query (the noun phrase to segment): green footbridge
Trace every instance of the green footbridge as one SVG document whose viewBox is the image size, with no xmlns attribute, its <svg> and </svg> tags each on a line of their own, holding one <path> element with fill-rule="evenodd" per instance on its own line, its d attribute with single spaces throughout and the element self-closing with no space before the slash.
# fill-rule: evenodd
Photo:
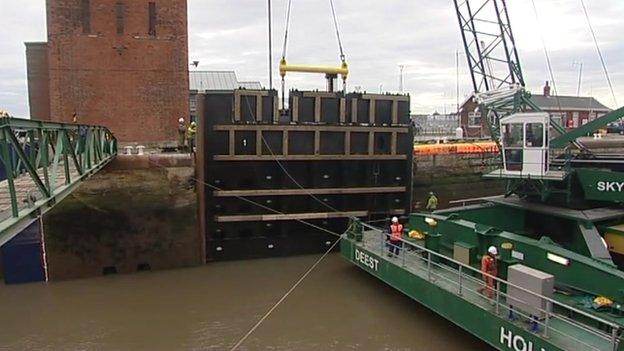
<svg viewBox="0 0 624 351">
<path fill-rule="evenodd" d="M 117 143 L 115 137 L 106 127 L 93 125 L 68 124 L 13 118 L 0 118 L 0 247 L 9 241 L 73 191 L 85 180 L 108 164 L 117 155 Z"/>
</svg>

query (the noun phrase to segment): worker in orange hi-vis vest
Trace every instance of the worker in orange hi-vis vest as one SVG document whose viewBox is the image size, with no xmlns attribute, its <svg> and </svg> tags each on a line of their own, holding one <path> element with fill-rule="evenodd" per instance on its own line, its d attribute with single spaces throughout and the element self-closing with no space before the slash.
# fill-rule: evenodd
<svg viewBox="0 0 624 351">
<path fill-rule="evenodd" d="M 398 255 L 402 246 L 402 240 L 403 225 L 399 223 L 398 217 L 392 217 L 392 223 L 390 226 L 390 236 L 388 241 L 389 251 L 389 256 Z"/>
<path fill-rule="evenodd" d="M 485 290 L 485 295 L 490 298 L 494 298 L 495 285 L 495 281 L 494 277 L 497 277 L 498 272 L 497 265 L 497 259 L 498 251 L 495 246 L 490 246 L 486 255 L 483 256 L 481 260 L 481 270 L 483 274 L 484 287 L 479 290 L 483 293 Z"/>
</svg>

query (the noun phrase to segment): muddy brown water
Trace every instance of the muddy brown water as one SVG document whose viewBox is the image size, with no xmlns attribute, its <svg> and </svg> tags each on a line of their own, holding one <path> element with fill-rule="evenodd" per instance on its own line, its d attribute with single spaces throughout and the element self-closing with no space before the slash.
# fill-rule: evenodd
<svg viewBox="0 0 624 351">
<path fill-rule="evenodd" d="M 80 280 L 8 286 L 0 284 L 0 350 L 229 350 L 320 256 L 310 256 L 213 263 L 195 268 L 100 277 Z M 337 253 L 329 255 L 241 346 L 241 350 L 489 350 L 488 345 L 346 261 Z M 449 186 L 434 188 L 443 203 L 451 199 L 471 197 L 476 187 L 473 183 L 468 192 L 465 187 Z M 478 187 L 482 196 L 491 195 L 495 190 L 488 185 Z M 428 189 L 417 189 L 417 196 L 426 196 Z"/>
<path fill-rule="evenodd" d="M 7 350 L 227 350 L 239 340 L 319 256 L 308 256 L 216 263 L 196 268 L 101 277 L 82 280 L 0 287 L 0 312 L 3 322 L 0 331 L 0 349 Z M 488 350 L 486 344 L 359 269 L 345 262 L 339 254 L 330 254 L 317 268 L 270 316 L 249 338 L 240 349 L 248 350 Z"/>
</svg>

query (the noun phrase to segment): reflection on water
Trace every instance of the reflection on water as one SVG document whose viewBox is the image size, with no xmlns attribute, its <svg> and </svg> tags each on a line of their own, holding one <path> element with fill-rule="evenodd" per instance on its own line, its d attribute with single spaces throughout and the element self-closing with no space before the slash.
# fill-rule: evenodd
<svg viewBox="0 0 624 351">
<path fill-rule="evenodd" d="M 233 346 L 308 268 L 319 256 L 296 257 L 213 263 L 197 268 L 104 277 L 73 281 L 0 287 L 0 313 L 2 320 L 0 331 L 0 349 L 13 350 L 223 350 Z M 241 349 L 250 350 L 488 350 L 489 346 L 432 312 L 359 269 L 347 263 L 337 254 L 331 254 L 250 337 Z M 491 183 L 475 182 L 469 184 L 459 184 L 415 189 L 415 200 L 424 201 L 429 190 L 435 191 L 444 207 L 451 200 L 498 194 L 502 188 Z"/>
<path fill-rule="evenodd" d="M 0 331 L 0 349 L 15 350 L 224 350 L 233 345 L 272 305 L 319 256 L 298 257 L 216 263 L 197 268 L 104 277 L 55 283 L 14 286 L 0 286 L 0 311 L 3 321 Z M 479 350 L 489 349 L 487 345 L 359 269 L 347 263 L 337 254 L 331 254 L 250 337 L 241 349 L 250 350 Z"/>
</svg>

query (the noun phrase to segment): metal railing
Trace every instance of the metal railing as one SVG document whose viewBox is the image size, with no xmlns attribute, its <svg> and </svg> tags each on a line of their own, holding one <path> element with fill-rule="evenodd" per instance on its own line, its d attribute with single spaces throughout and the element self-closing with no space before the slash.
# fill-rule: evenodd
<svg viewBox="0 0 624 351">
<path fill-rule="evenodd" d="M 567 174 L 571 171 L 571 167 L 573 155 L 568 152 L 562 153 L 557 150 L 548 150 L 547 156 L 543 158 L 543 162 L 524 162 L 521 155 L 517 160 L 506 160 L 507 166 L 517 166 L 519 170 L 508 169 L 505 168 L 504 151 L 528 151 L 521 148 L 511 148 L 507 147 L 502 150 L 498 158 L 492 160 L 491 164 L 506 172 L 515 172 L 520 178 L 527 179 L 539 179 L 542 177 L 547 176 L 549 172 L 560 171 Z M 542 171 L 536 174 L 532 174 L 524 170 L 524 165 L 530 166 L 544 166 L 548 162 L 548 172 L 542 167 Z M 563 154 L 564 158 L 557 158 Z"/>
<path fill-rule="evenodd" d="M 553 337 L 556 333 L 565 339 L 573 340 L 591 350 L 605 350 L 578 338 L 578 335 L 572 334 L 564 330 L 581 330 L 596 336 L 609 344 L 609 350 L 614 351 L 618 349 L 621 340 L 621 326 L 617 324 L 514 284 L 494 276 L 482 272 L 475 268 L 414 243 L 401 239 L 401 245 L 393 245 L 389 240 L 390 234 L 363 222 L 362 227 L 378 232 L 380 245 L 375 244 L 376 240 L 371 241 L 369 247 L 364 239 L 365 247 L 374 251 L 379 250 L 380 256 L 392 249 L 398 250 L 397 260 L 392 259 L 387 261 L 423 277 L 432 282 L 442 281 L 455 288 L 451 289 L 442 285 L 438 285 L 474 304 L 474 300 L 467 299 L 468 294 L 479 296 L 485 303 L 480 307 L 493 306 L 495 314 L 507 313 L 509 317 L 517 318 L 534 323 L 535 331 L 557 344 Z M 538 298 L 547 308 L 533 307 L 542 318 L 537 317 L 513 307 L 509 300 L 527 304 L 517 297 L 511 297 L 507 292 L 509 287 Z M 482 294 L 483 290 L 487 290 L 484 281 L 474 277 L 486 277 L 493 279 L 495 286 L 492 297 Z M 575 314 L 588 319 L 592 323 L 584 323 L 566 316 Z M 552 324 L 555 319 L 569 327 L 561 328 Z M 594 324 L 606 326 L 607 331 L 589 325 Z"/>
<path fill-rule="evenodd" d="M 465 207 L 469 205 L 473 205 L 480 204 L 485 202 L 489 202 L 490 200 L 495 199 L 503 198 L 505 196 L 501 195 L 496 195 L 494 196 L 485 197 L 473 198 L 469 198 L 449 201 L 449 205 L 458 205 L 461 207 Z"/>
<path fill-rule="evenodd" d="M 100 126 L 58 123 L 12 118 L 0 118 L 0 245 L 4 244 L 36 219 L 40 215 L 71 192 L 83 179 L 98 171 L 114 158 L 117 153 L 116 139 L 107 128 Z"/>
</svg>

